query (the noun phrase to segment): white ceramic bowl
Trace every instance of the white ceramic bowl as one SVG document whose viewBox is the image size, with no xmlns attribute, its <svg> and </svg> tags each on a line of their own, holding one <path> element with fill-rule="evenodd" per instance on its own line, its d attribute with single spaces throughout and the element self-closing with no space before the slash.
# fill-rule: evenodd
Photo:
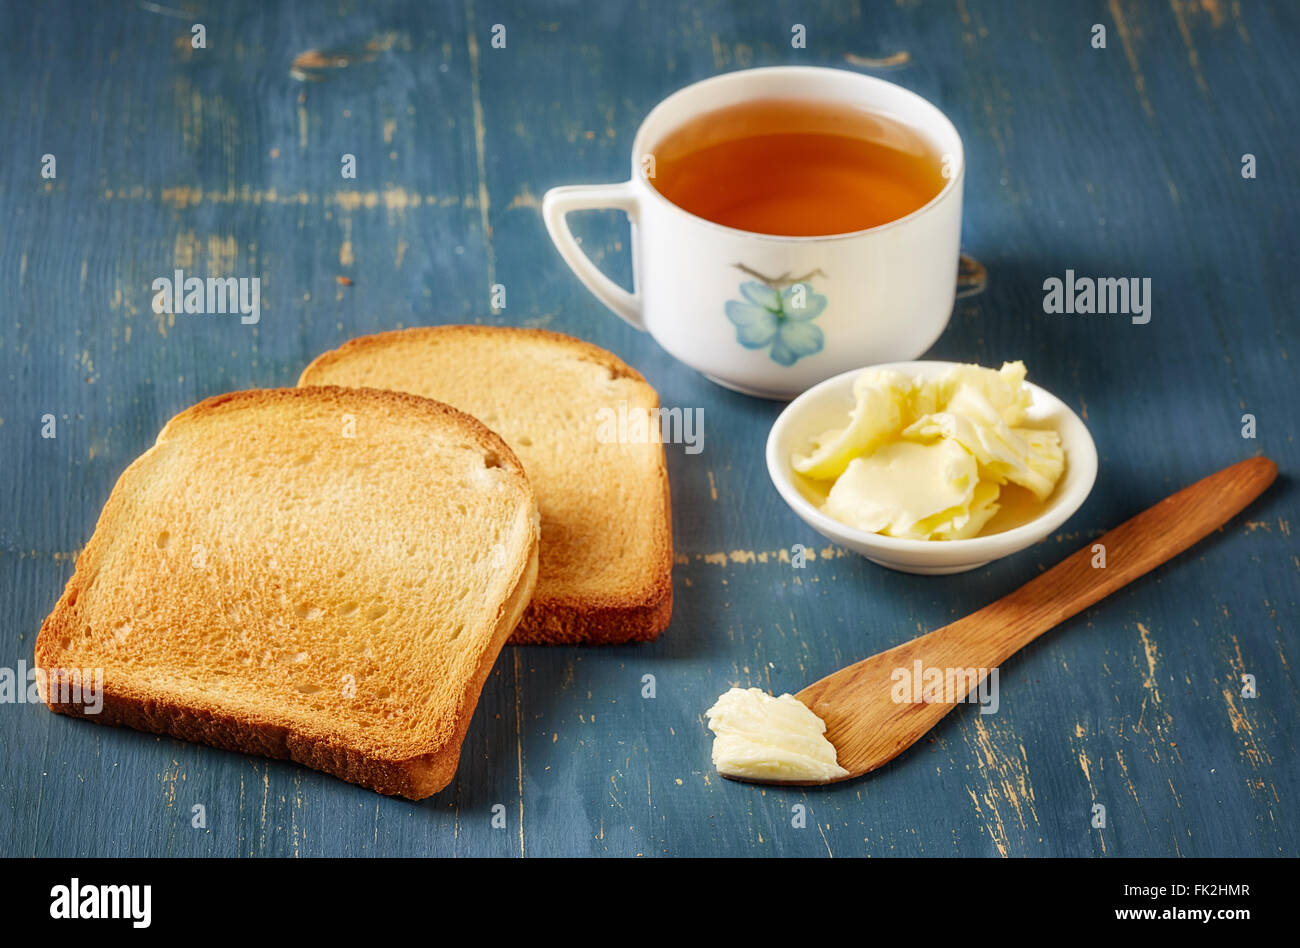
<svg viewBox="0 0 1300 948">
<path fill-rule="evenodd" d="M 1066 471 L 1050 497 L 1027 517 L 1025 508 L 1001 511 L 976 538 L 932 542 L 896 538 L 852 528 L 819 511 L 825 487 L 796 473 L 790 464 L 793 454 L 808 452 L 810 438 L 830 429 L 843 426 L 854 406 L 852 383 L 862 369 L 839 374 L 805 391 L 785 408 L 771 429 L 766 448 L 766 461 L 771 479 L 784 500 L 801 519 L 826 538 L 888 568 L 919 574 L 949 574 L 970 570 L 1033 545 L 1055 531 L 1084 503 L 1095 481 L 1098 463 L 1095 445 L 1083 421 L 1059 399 L 1032 383 L 1027 383 L 1033 398 L 1027 421 L 1027 427 L 1051 427 L 1059 432 L 1066 457 Z M 875 366 L 925 378 L 936 378 L 957 363 L 914 360 Z"/>
</svg>

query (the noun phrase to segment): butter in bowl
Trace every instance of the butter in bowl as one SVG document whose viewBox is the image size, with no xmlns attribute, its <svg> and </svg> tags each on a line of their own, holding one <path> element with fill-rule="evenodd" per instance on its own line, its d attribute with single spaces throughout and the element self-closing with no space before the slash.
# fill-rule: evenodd
<svg viewBox="0 0 1300 948">
<path fill-rule="evenodd" d="M 912 573 L 953 573 L 972 569 L 1036 543 L 1058 528 L 1082 505 L 1096 480 L 1097 452 L 1085 425 L 1063 402 L 1027 380 L 1024 363 L 1013 362 L 996 369 L 956 363 L 922 361 L 887 364 L 844 373 L 809 389 L 788 405 L 773 426 L 767 444 L 767 466 L 775 487 L 794 512 L 823 536 L 884 566 Z"/>
</svg>

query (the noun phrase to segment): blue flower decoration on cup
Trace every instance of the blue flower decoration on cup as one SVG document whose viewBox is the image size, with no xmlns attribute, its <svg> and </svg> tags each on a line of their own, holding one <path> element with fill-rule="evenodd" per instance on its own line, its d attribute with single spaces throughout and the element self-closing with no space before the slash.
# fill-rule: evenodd
<svg viewBox="0 0 1300 948">
<path fill-rule="evenodd" d="M 737 328 L 737 341 L 750 350 L 770 347 L 770 358 L 780 365 L 790 366 L 801 358 L 815 354 L 824 348 L 824 333 L 813 322 L 825 309 L 827 298 L 814 292 L 810 283 L 796 282 L 780 290 L 757 280 L 750 280 L 740 284 L 739 291 L 745 300 L 729 300 L 725 307 L 726 316 Z"/>
</svg>

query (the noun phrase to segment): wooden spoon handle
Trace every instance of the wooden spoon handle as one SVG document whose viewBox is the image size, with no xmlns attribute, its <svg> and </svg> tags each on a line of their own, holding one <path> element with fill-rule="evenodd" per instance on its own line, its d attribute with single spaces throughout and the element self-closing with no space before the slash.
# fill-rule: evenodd
<svg viewBox="0 0 1300 948">
<path fill-rule="evenodd" d="M 995 665 L 1047 631 L 1192 546 L 1240 512 L 1276 479 L 1276 464 L 1264 457 L 1254 457 L 1230 466 L 1175 493 L 1113 529 L 1010 594 L 944 629 L 949 631 L 968 624 L 987 633 L 986 643 L 994 647 L 987 653 Z"/>
<path fill-rule="evenodd" d="M 826 722 L 827 735 L 850 779 L 883 765 L 922 736 L 956 705 L 983 676 L 1033 639 L 1183 551 L 1240 512 L 1276 479 L 1276 464 L 1258 456 L 1233 465 L 1178 492 L 1102 536 L 1011 594 L 964 618 L 837 671 L 800 691 L 797 697 Z M 898 671 L 915 668 L 918 663 L 928 671 L 962 672 L 963 685 L 944 692 L 943 696 L 895 699 L 892 690 Z M 1105 565 L 1101 565 L 1099 546 L 1104 547 Z"/>
</svg>

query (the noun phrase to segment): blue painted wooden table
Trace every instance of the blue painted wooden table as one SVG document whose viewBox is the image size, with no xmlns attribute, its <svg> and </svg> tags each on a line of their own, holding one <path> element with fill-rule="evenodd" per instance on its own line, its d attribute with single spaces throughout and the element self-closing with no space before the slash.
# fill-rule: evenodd
<svg viewBox="0 0 1300 948">
<path fill-rule="evenodd" d="M 0 275 L 9 303 L 0 331 L 0 584 L 6 608 L 0 665 L 30 662 L 35 637 L 116 478 L 173 414 L 210 394 L 291 383 L 312 356 L 358 334 L 402 326 L 465 321 L 553 327 L 612 349 L 649 377 L 667 405 L 704 409 L 704 451 L 669 450 L 676 552 L 674 621 L 657 644 L 604 649 L 512 648 L 502 653 L 477 710 L 454 784 L 420 805 L 389 799 L 294 766 L 70 720 L 28 704 L 0 704 L 0 854 L 421 855 L 1297 855 L 1297 605 L 1300 571 L 1296 436 L 1298 129 L 1300 7 L 1288 2 L 1070 3 L 904 0 L 894 3 L 481 3 L 7 4 L 0 14 Z M 1094 494 L 1063 531 L 1032 550 L 960 577 L 930 578 L 891 573 L 822 543 L 781 504 L 762 467 L 763 439 L 780 406 L 717 389 L 601 309 L 560 262 L 539 220 L 538 197 L 555 184 L 625 178 L 632 133 L 647 109 L 675 88 L 723 70 L 780 63 L 826 64 L 880 75 L 930 97 L 954 119 L 968 148 L 964 250 L 987 270 L 987 289 L 961 301 L 932 356 L 994 364 L 1016 357 L 1090 423 L 1102 460 Z M 960 708 L 915 748 L 871 778 L 825 790 L 761 790 L 715 777 L 702 712 L 730 684 L 784 691 L 978 608 L 1174 489 L 1255 452 L 1275 458 L 1283 476 L 1265 498 L 1194 550 L 1043 638 L 1002 668 L 999 713 Z M 153 313 L 151 280 L 174 271 L 262 279 L 261 323 Z M 1152 279 L 1151 321 L 1044 314 L 1042 283 L 1066 273 Z M 626 223 L 606 214 L 578 220 L 586 249 L 626 282 Z M 816 551 L 802 571 L 781 555 L 798 543 Z M 488 296 L 493 283 L 507 287 L 507 308 L 494 314 Z M 356 179 L 339 174 L 344 153 L 357 157 Z M 794 24 L 806 27 L 806 48 L 791 47 Z M 1242 696 L 1242 675 L 1254 675 L 1258 697 Z M 204 24 L 206 48 L 194 49 L 192 24 Z M 1256 438 L 1242 438 L 1244 414 L 1255 416 Z M 656 697 L 642 698 L 643 676 L 655 675 Z"/>
</svg>

